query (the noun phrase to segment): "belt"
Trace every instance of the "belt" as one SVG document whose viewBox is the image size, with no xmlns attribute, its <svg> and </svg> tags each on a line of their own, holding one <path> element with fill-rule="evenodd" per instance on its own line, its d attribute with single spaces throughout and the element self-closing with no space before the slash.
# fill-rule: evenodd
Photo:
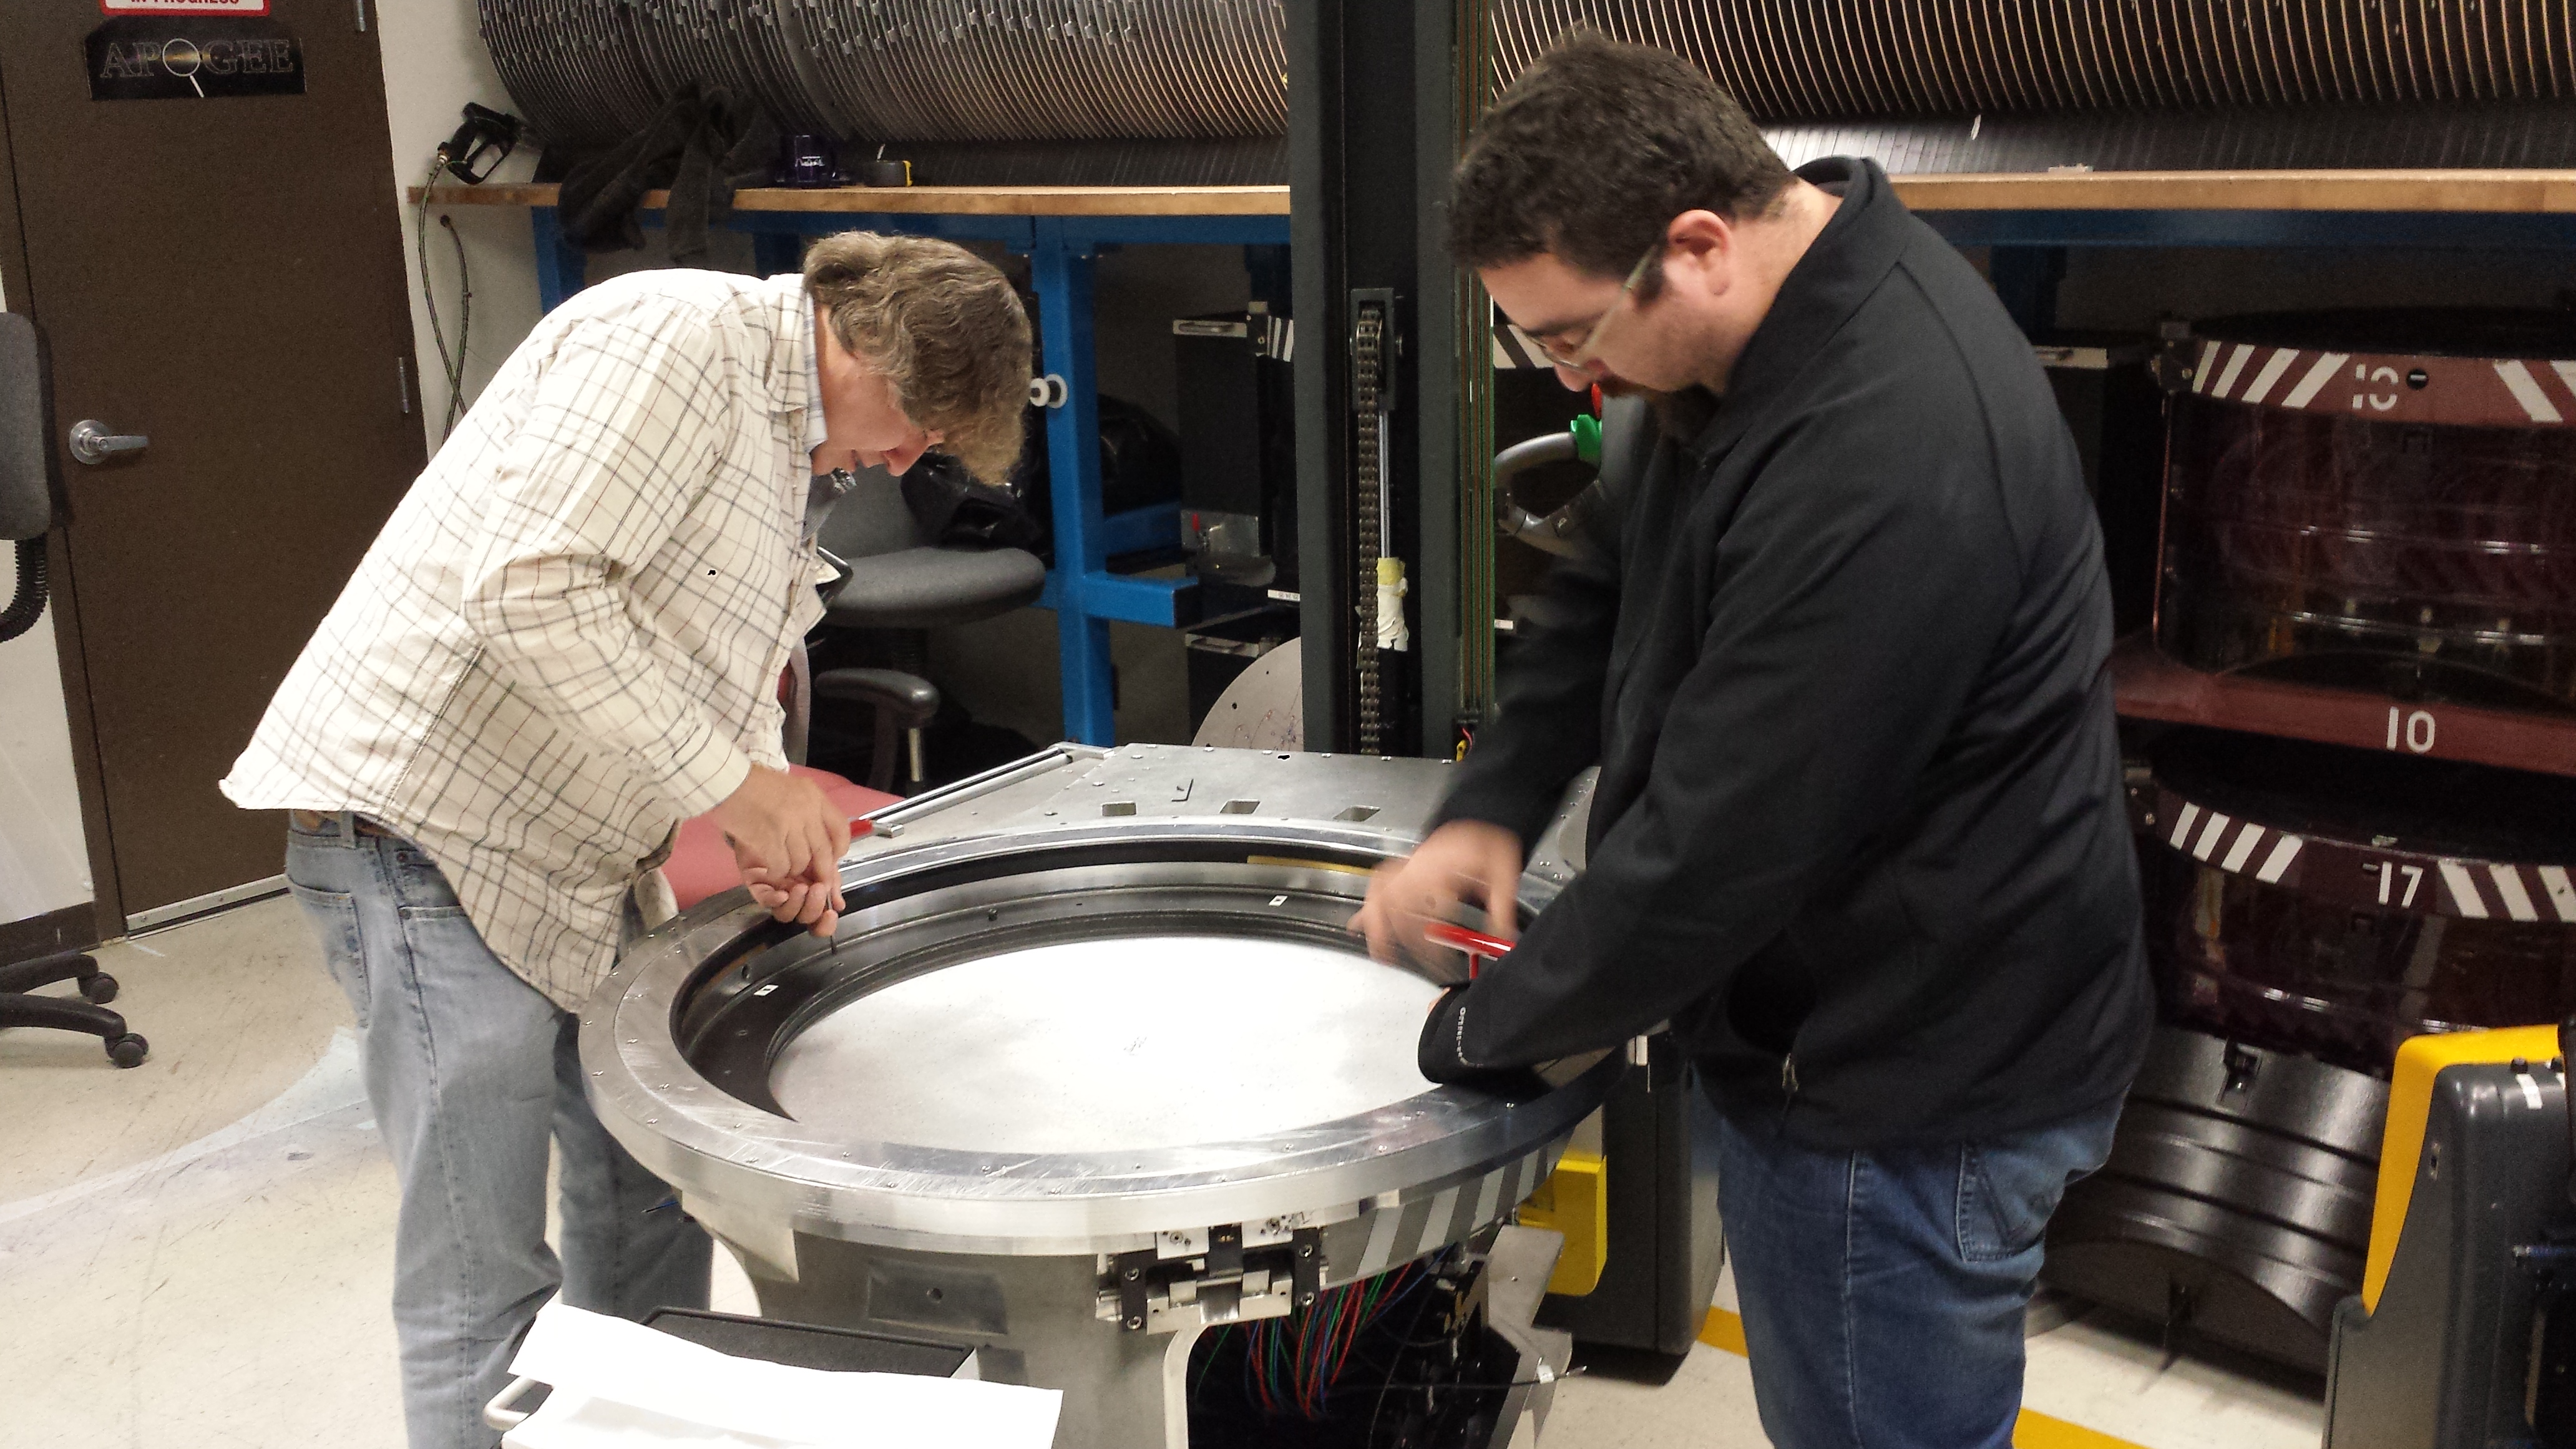
<svg viewBox="0 0 2576 1449">
<path fill-rule="evenodd" d="M 367 837 L 396 838 L 396 833 L 367 817 L 352 814 L 349 818 L 357 835 Z M 296 808 L 289 813 L 296 825 L 309 831 L 317 831 L 335 817 L 324 813 Z"/>
</svg>

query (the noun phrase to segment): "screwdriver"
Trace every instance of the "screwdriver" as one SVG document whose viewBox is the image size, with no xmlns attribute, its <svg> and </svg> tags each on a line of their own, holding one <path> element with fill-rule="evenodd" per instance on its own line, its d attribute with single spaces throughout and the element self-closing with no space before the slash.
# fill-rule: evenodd
<svg viewBox="0 0 2576 1449">
<path fill-rule="evenodd" d="M 1425 928 L 1425 935 L 1431 941 L 1460 951 L 1469 957 L 1470 978 L 1477 976 L 1482 960 L 1499 960 L 1512 949 L 1512 943 L 1491 935 L 1448 922 L 1433 922 Z"/>
</svg>

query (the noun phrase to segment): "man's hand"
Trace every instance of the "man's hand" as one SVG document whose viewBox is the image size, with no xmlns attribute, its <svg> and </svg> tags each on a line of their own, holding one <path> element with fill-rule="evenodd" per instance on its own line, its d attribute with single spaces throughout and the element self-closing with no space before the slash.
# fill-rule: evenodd
<svg viewBox="0 0 2576 1449">
<path fill-rule="evenodd" d="M 746 885 L 755 902 L 782 922 L 806 925 L 816 935 L 830 938 L 835 932 L 843 901 L 836 882 L 827 884 L 798 880 L 781 884 L 772 880 L 767 869 L 749 863 L 738 846 L 735 857 Z"/>
<path fill-rule="evenodd" d="M 1516 936 L 1516 887 L 1524 865 L 1520 840 L 1510 831 L 1487 822 L 1460 820 L 1441 826 L 1406 860 L 1379 867 L 1371 882 L 1365 903 L 1350 925 L 1353 932 L 1366 937 L 1373 957 L 1390 962 L 1406 959 L 1438 969 L 1455 963 L 1456 954 L 1432 945 L 1423 934 L 1431 922 L 1454 920 L 1460 905 L 1477 905 L 1486 913 L 1488 932 L 1508 942 Z"/>
<path fill-rule="evenodd" d="M 847 816 L 811 781 L 755 764 L 741 786 L 709 814 L 734 850 L 738 867 L 756 902 L 782 921 L 806 925 L 819 935 L 831 935 L 841 906 L 838 863 L 850 840 Z"/>
</svg>

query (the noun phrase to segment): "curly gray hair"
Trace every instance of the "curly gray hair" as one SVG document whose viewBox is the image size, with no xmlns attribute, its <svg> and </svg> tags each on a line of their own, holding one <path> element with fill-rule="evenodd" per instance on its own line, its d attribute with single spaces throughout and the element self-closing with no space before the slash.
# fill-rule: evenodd
<svg viewBox="0 0 2576 1449">
<path fill-rule="evenodd" d="M 885 372 L 911 421 L 942 436 L 940 447 L 985 482 L 1005 483 L 1021 452 L 1031 356 L 1031 328 L 1016 290 L 998 269 L 957 244 L 941 240 L 852 231 L 817 240 L 805 254 L 803 280 L 842 346 Z"/>
</svg>

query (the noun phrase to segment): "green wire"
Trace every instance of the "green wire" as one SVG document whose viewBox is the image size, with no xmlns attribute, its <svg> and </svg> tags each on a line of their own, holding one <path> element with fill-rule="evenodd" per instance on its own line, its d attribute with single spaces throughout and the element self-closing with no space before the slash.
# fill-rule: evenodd
<svg viewBox="0 0 2576 1449">
<path fill-rule="evenodd" d="M 1209 1340 L 1207 1362 L 1203 1365 L 1192 1391 L 1194 1396 L 1204 1388 L 1205 1381 L 1215 1365 L 1218 1351 L 1226 1335 L 1230 1331 L 1232 1324 L 1220 1326 L 1215 1336 Z"/>
</svg>

